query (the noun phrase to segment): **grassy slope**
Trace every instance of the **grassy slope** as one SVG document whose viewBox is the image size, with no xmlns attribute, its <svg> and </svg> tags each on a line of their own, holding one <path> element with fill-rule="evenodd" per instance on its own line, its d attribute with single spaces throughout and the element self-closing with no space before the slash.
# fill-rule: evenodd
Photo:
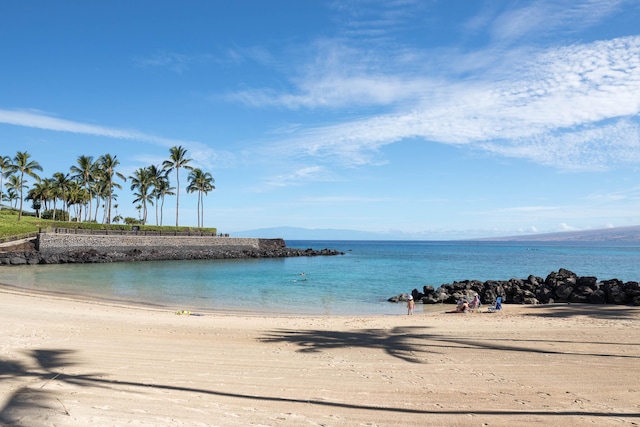
<svg viewBox="0 0 640 427">
<path fill-rule="evenodd" d="M 106 229 L 116 229 L 131 230 L 131 225 L 115 224 L 107 225 L 103 224 L 93 223 L 62 222 L 49 220 L 39 219 L 35 217 L 23 215 L 20 221 L 18 221 L 18 215 L 16 211 L 5 209 L 0 210 L 0 239 L 29 233 L 38 232 L 40 228 L 50 228 L 54 227 L 65 228 Z M 141 231 L 200 231 L 216 233 L 216 228 L 205 228 L 201 229 L 190 227 L 177 227 L 144 225 L 146 226 L 139 226 Z"/>
</svg>

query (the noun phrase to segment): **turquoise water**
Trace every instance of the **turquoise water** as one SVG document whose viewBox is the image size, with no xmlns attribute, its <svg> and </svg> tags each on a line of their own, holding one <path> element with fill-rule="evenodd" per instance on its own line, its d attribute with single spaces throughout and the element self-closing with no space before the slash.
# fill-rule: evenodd
<svg viewBox="0 0 640 427">
<path fill-rule="evenodd" d="M 404 305 L 387 303 L 388 297 L 427 285 L 437 287 L 442 284 L 468 279 L 489 280 L 507 280 L 511 278 L 525 278 L 530 274 L 545 277 L 552 271 L 565 267 L 581 276 L 595 276 L 600 280 L 616 278 L 626 281 L 640 281 L 640 244 L 459 242 L 317 241 L 287 241 L 289 247 L 318 249 L 329 248 L 344 251 L 346 255 L 296 258 L 93 264 L 67 264 L 0 268 L 0 282 L 29 289 L 133 303 L 150 304 L 177 309 L 208 311 L 224 310 L 275 313 L 351 315 L 404 313 Z"/>
</svg>

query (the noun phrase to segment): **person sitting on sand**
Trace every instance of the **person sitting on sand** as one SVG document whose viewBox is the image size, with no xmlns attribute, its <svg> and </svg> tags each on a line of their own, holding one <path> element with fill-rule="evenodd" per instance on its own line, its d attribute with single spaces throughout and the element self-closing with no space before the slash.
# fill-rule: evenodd
<svg viewBox="0 0 640 427">
<path fill-rule="evenodd" d="M 478 309 L 480 306 L 480 300 L 478 294 L 475 294 L 474 298 L 470 304 L 469 305 L 469 309 Z"/>
<path fill-rule="evenodd" d="M 458 303 L 457 307 L 453 310 L 448 311 L 445 313 L 464 313 L 468 311 L 469 309 L 469 303 L 465 300 L 460 300 Z"/>
</svg>

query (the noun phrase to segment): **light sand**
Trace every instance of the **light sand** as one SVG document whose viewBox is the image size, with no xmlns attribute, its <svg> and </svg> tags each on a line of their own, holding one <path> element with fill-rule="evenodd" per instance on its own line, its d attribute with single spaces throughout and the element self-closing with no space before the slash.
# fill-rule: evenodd
<svg viewBox="0 0 640 427">
<path fill-rule="evenodd" d="M 170 311 L 129 307 L 0 289 L 0 424 L 22 426 L 213 426 L 321 426 L 411 426 L 640 425 L 640 308 L 617 306 L 506 306 L 501 314 L 451 314 L 422 312 L 420 304 L 414 316 L 318 317 L 205 313 L 200 316 L 179 316 Z"/>
</svg>

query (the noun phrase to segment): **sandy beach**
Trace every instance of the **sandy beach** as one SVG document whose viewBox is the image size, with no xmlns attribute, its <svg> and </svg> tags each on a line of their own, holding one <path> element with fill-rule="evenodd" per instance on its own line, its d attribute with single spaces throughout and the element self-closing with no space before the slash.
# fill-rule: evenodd
<svg viewBox="0 0 640 427">
<path fill-rule="evenodd" d="M 0 288 L 0 424 L 11 426 L 250 426 L 399 426 L 640 425 L 640 308 L 623 306 L 560 305 L 554 306 L 506 306 L 501 313 L 445 314 L 441 311 L 428 313 L 418 306 L 414 316 L 322 317 L 236 313 L 194 313 L 180 316 L 169 310 L 127 306 Z"/>
</svg>

